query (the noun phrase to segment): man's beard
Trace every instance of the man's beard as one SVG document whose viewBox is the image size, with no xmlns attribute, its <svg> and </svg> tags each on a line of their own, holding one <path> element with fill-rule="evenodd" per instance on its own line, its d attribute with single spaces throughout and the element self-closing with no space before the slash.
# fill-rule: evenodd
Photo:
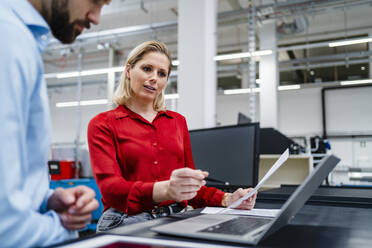
<svg viewBox="0 0 372 248">
<path fill-rule="evenodd" d="M 81 21 L 77 20 L 71 23 L 69 22 L 70 18 L 70 14 L 68 8 L 68 0 L 52 0 L 51 15 L 49 24 L 53 35 L 59 40 L 63 43 L 72 43 L 81 32 L 73 27 L 78 23 L 85 27 L 89 28 L 90 25 L 88 21 Z"/>
</svg>

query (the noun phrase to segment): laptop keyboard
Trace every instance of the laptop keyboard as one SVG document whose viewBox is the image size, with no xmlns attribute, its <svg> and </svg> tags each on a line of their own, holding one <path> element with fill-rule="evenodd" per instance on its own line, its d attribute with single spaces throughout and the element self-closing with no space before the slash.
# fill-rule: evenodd
<svg viewBox="0 0 372 248">
<path fill-rule="evenodd" d="M 198 232 L 215 233 L 225 234 L 238 235 L 243 235 L 264 225 L 271 222 L 272 220 L 273 219 L 265 218 L 243 217 L 238 217 L 209 227 L 201 230 Z"/>
</svg>

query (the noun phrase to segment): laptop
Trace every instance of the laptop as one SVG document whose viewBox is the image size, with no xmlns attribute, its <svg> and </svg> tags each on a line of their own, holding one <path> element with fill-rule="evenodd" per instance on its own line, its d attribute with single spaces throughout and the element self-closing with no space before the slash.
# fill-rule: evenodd
<svg viewBox="0 0 372 248">
<path fill-rule="evenodd" d="M 172 235 L 201 239 L 230 242 L 255 245 L 257 244 L 288 223 L 302 207 L 316 189 L 338 163 L 341 160 L 335 156 L 331 155 L 324 158 L 313 170 L 304 181 L 293 193 L 283 206 L 277 215 L 273 218 L 256 216 L 243 216 L 216 214 L 206 214 L 163 225 L 158 226 L 151 229 L 159 234 Z"/>
</svg>

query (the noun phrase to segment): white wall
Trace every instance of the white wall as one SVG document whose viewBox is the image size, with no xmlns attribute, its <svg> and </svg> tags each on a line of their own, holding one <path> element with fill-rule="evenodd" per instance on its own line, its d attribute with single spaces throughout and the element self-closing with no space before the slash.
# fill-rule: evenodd
<svg viewBox="0 0 372 248">
<path fill-rule="evenodd" d="M 62 102 L 75 101 L 76 97 L 76 87 L 63 87 L 65 88 L 51 89 L 48 90 L 52 123 L 52 143 L 74 143 L 77 132 L 77 107 L 56 108 L 56 102 Z M 88 123 L 93 117 L 99 113 L 107 110 L 106 105 L 95 105 L 93 106 L 81 106 L 81 131 L 80 142 L 86 143 L 86 136 Z M 102 99 L 106 98 L 106 87 L 98 86 L 84 86 L 82 89 L 81 99 L 85 100 Z"/>
<path fill-rule="evenodd" d="M 233 125 L 237 124 L 238 115 L 239 111 L 249 117 L 249 95 L 245 94 L 239 94 L 237 95 L 217 95 L 216 101 L 217 123 L 219 125 Z M 259 98 L 256 94 L 256 118 L 258 119 L 260 118 L 259 111 Z"/>
</svg>

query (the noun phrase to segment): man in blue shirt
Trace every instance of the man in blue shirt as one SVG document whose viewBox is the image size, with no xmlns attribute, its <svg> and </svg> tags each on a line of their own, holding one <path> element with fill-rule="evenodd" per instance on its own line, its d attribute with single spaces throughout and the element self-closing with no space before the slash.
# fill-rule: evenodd
<svg viewBox="0 0 372 248">
<path fill-rule="evenodd" d="M 50 145 L 50 135 L 51 131 L 46 84 L 43 78 L 43 63 L 41 54 L 48 42 L 50 29 L 56 38 L 65 43 L 73 42 L 84 28 L 89 28 L 90 23 L 98 24 L 101 8 L 110 0 L 0 0 L 0 32 L 2 36 L 0 40 L 0 143 L 0 247 L 17 247 L 46 246 L 72 238 L 77 237 L 77 230 L 84 227 L 91 217 L 91 212 L 98 208 L 98 203 L 95 199 L 94 191 L 87 187 L 83 186 L 67 189 L 60 188 L 53 191 L 49 189 L 47 161 Z"/>
</svg>

